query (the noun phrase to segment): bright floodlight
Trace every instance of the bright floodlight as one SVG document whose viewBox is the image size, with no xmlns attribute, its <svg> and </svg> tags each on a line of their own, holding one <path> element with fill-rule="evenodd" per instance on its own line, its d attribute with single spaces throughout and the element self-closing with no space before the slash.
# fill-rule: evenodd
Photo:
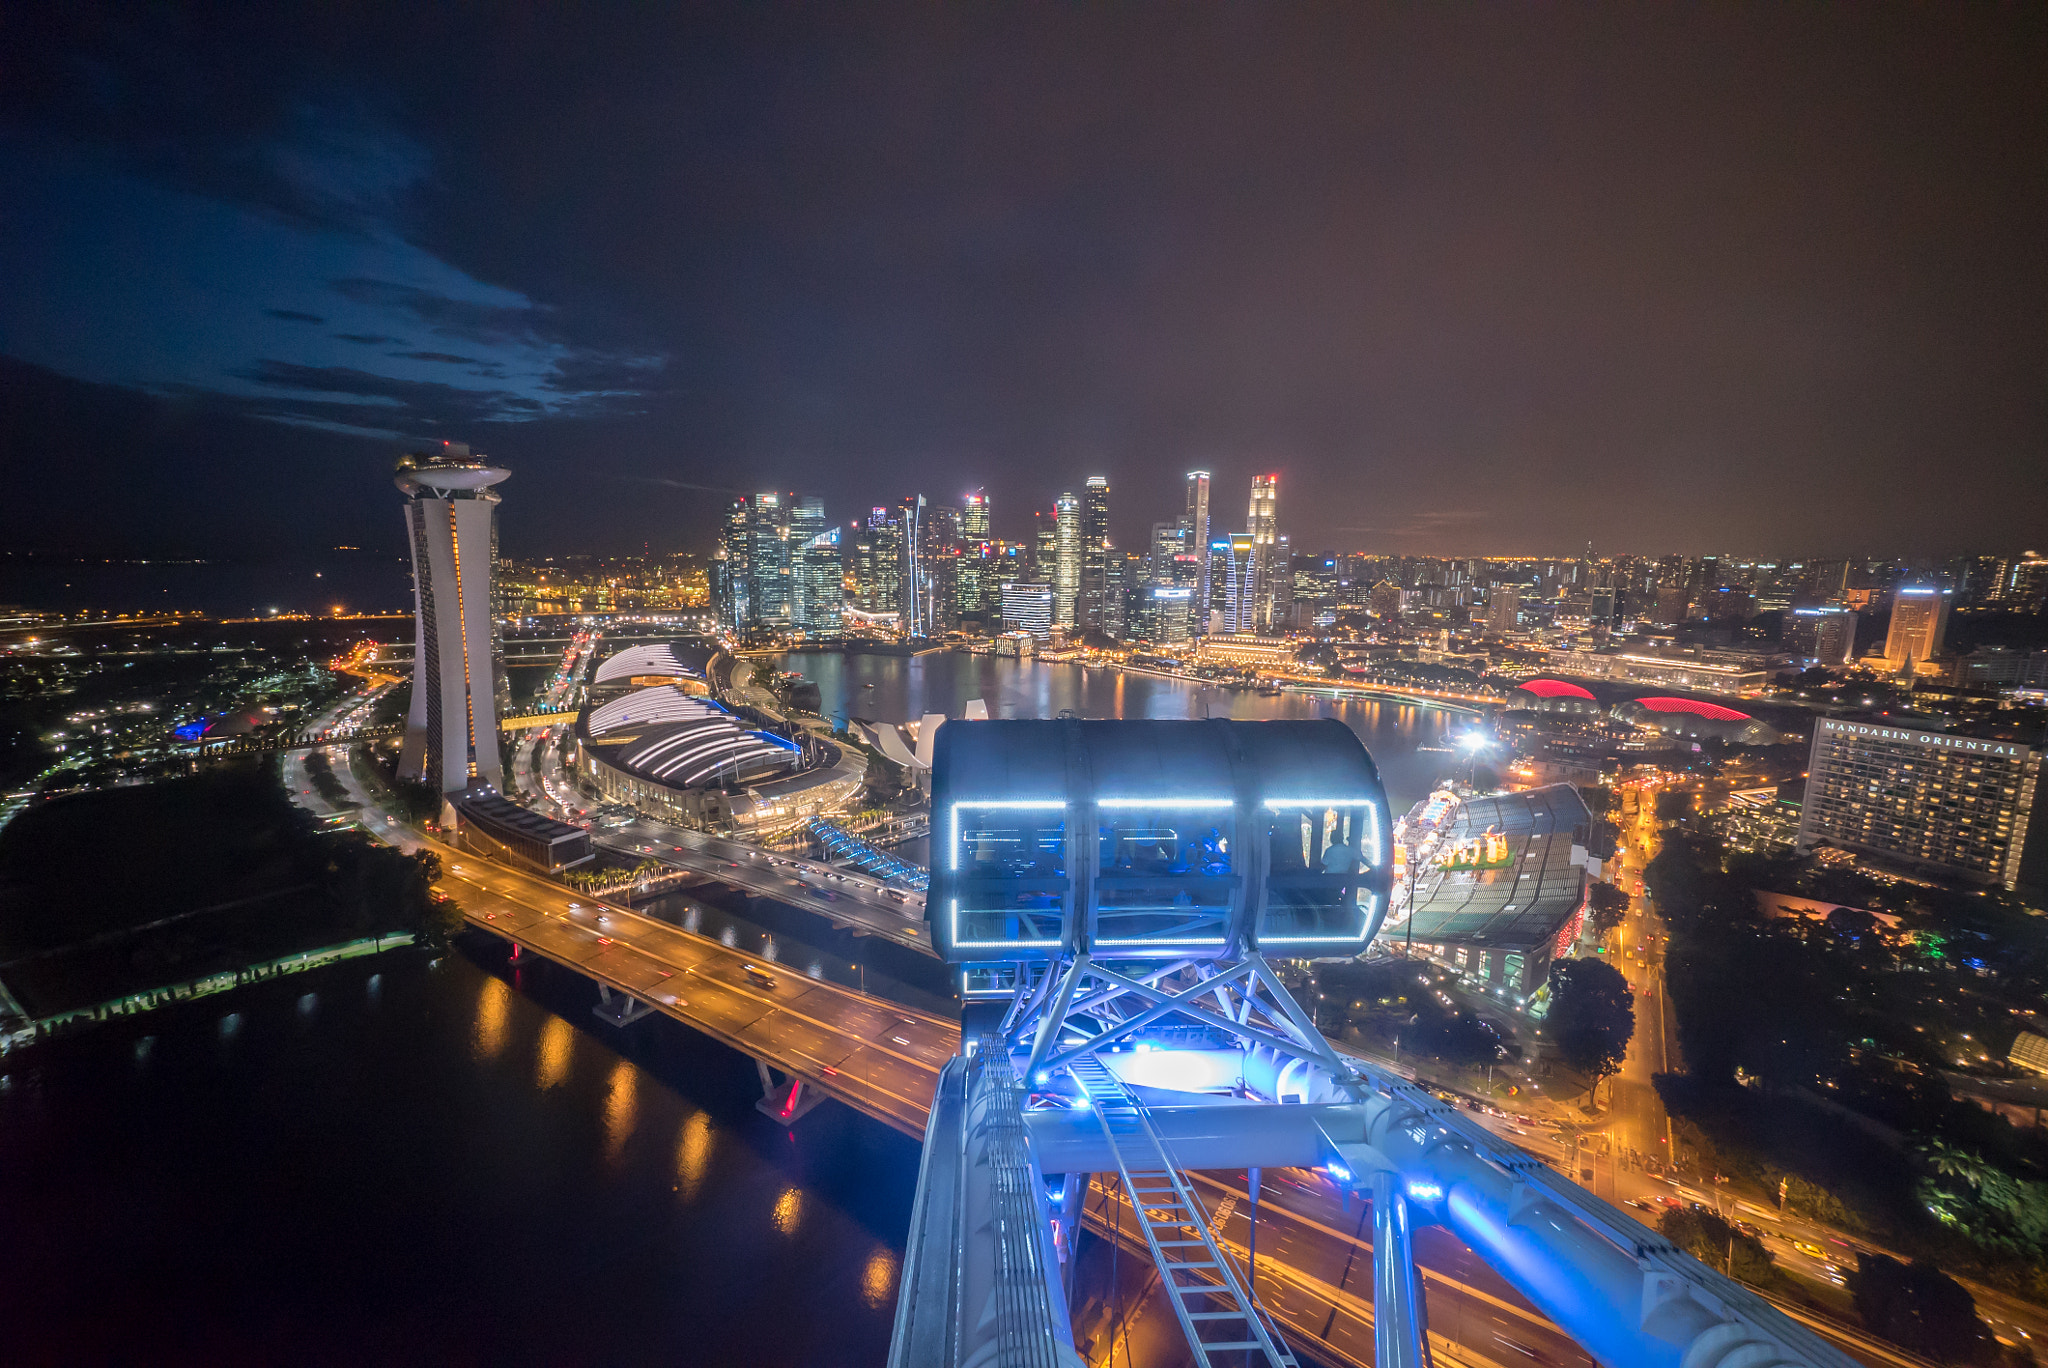
<svg viewBox="0 0 2048 1368">
<path fill-rule="evenodd" d="M 1478 751 L 1484 749 L 1488 743 L 1488 739 L 1484 733 L 1474 730 L 1462 734 L 1459 739 L 1459 745 L 1469 751 Z"/>
</svg>

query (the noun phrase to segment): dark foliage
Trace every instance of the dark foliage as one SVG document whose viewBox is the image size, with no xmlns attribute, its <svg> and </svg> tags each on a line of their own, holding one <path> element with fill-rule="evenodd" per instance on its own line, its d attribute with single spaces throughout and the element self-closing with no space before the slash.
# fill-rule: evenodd
<svg viewBox="0 0 2048 1368">
<path fill-rule="evenodd" d="M 1909 1264 L 1878 1254 L 1862 1254 L 1847 1281 L 1858 1313 L 1868 1328 L 1899 1346 L 1944 1363 L 1987 1363 L 1995 1359 L 1998 1347 L 1989 1329 L 1977 1315 L 1971 1293 L 1928 1261 L 1917 1259 Z"/>
<path fill-rule="evenodd" d="M 1595 932 L 1604 935 L 1620 925 L 1631 905 L 1630 895 L 1618 886 L 1606 883 L 1594 883 L 1589 890 L 1590 920 Z"/>
<path fill-rule="evenodd" d="M 1633 995 L 1621 973 L 1601 960 L 1581 959 L 1562 961 L 1554 966 L 1550 983 L 1552 999 L 1545 1026 L 1546 1037 L 1555 1043 L 1565 1064 L 1597 1080 L 1619 1071 L 1635 1028 Z"/>
<path fill-rule="evenodd" d="M 1779 1280 L 1772 1257 L 1758 1238 L 1736 1230 L 1718 1214 L 1702 1206 L 1666 1211 L 1659 1221 L 1660 1231 L 1675 1244 L 1707 1265 L 1753 1285 L 1768 1286 Z"/>
</svg>

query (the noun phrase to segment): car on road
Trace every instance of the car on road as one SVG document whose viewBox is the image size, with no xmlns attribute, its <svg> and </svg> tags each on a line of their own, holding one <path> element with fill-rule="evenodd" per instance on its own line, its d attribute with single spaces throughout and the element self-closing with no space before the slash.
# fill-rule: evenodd
<svg viewBox="0 0 2048 1368">
<path fill-rule="evenodd" d="M 1809 1241 L 1795 1239 L 1790 1242 L 1794 1249 L 1800 1253 L 1812 1259 L 1821 1260 L 1825 1259 L 1825 1253 L 1819 1246 Z"/>
<path fill-rule="evenodd" d="M 776 979 L 771 973 L 757 965 L 748 963 L 743 965 L 743 973 L 749 981 L 761 987 L 772 988 L 776 985 Z"/>
</svg>

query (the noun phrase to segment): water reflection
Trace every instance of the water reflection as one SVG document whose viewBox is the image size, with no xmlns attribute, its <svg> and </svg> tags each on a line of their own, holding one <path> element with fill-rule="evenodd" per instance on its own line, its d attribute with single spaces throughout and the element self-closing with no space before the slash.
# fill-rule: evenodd
<svg viewBox="0 0 2048 1368">
<path fill-rule="evenodd" d="M 773 1213 L 773 1223 L 778 1231 L 787 1237 L 794 1234 L 800 1219 L 803 1196 L 799 1189 L 792 1187 L 785 1189 L 777 1201 Z"/>
<path fill-rule="evenodd" d="M 638 1069 L 625 1059 L 618 1059 L 610 1075 L 605 1114 L 605 1124 L 607 1136 L 606 1159 L 615 1166 L 622 1158 L 625 1143 L 635 1126 Z"/>
<path fill-rule="evenodd" d="M 893 1300 L 898 1269 L 898 1259 L 887 1247 L 878 1247 L 871 1255 L 863 1269 L 861 1292 L 863 1299 L 871 1309 L 881 1310 L 890 1306 Z"/>
<path fill-rule="evenodd" d="M 901 724 L 933 711 L 960 718 L 970 700 L 981 698 L 995 718 L 1049 718 L 1068 708 L 1082 717 L 1174 719 L 1336 718 L 1352 728 L 1374 754 L 1397 810 L 1419 799 L 1457 767 L 1454 754 L 1416 751 L 1418 746 L 1440 746 L 1463 714 L 1393 702 L 1292 692 L 1272 698 L 1186 681 L 1069 664 L 1011 660 L 953 652 L 906 658 L 815 652 L 788 652 L 781 667 L 803 673 L 819 685 L 823 714 L 839 723 L 850 717 Z"/>
<path fill-rule="evenodd" d="M 537 1081 L 542 1089 L 553 1088 L 567 1076 L 574 1040 L 574 1032 L 565 1019 L 550 1015 L 542 1030 L 539 1045 Z"/>
<path fill-rule="evenodd" d="M 479 997 L 472 1043 L 472 1055 L 480 1062 L 488 1061 L 499 1053 L 506 1041 L 511 1000 L 511 990 L 503 981 L 493 977 L 487 977 Z"/>
<path fill-rule="evenodd" d="M 713 1147 L 712 1123 L 707 1113 L 698 1110 L 687 1118 L 681 1132 L 677 1160 L 681 1183 L 680 1191 L 685 1201 L 693 1200 L 707 1172 Z"/>
<path fill-rule="evenodd" d="M 551 1364 L 742 1363 L 767 1368 L 836 1368 L 886 1359 L 893 1288 L 874 1251 L 907 1230 L 918 1166 L 915 1144 L 840 1107 L 813 1114 L 797 1144 L 754 1109 L 753 1070 L 682 1028 L 652 1019 L 626 1034 L 646 1055 L 624 1062 L 610 1033 L 579 1032 L 595 991 L 569 974 L 535 974 L 532 996 L 495 977 L 503 951 L 479 941 L 488 968 L 457 952 L 431 972 L 420 953 L 391 954 L 380 965 L 386 1010 L 365 1009 L 361 968 L 341 964 L 156 1014 L 137 1028 L 115 1023 L 0 1058 L 0 1208 L 12 1228 L 37 1230 L 33 1294 L 10 1299 L 0 1363 L 139 1363 L 194 1359 L 178 1343 L 233 1343 L 242 1362 L 392 1362 L 390 1326 L 435 1326 L 436 1343 L 499 1346 L 469 1357 Z M 106 1317 L 107 1292 L 132 1293 L 106 1252 L 124 1246 L 176 1249 L 177 1342 L 166 1349 L 160 1317 Z M 597 1279 L 562 1276 L 561 1251 L 632 1250 Z M 249 1190 L 292 1190 L 290 1221 L 241 1220 Z M 432 1278 L 390 1277 L 392 1247 Z M 318 991 L 317 1029 L 300 1027 L 297 1000 Z M 290 1134 L 290 1145 L 248 1146 L 250 1134 Z M 240 1036 L 223 1041 L 222 1018 L 239 1012 Z M 405 1162 L 385 1162 L 396 1136 L 405 1137 Z M 858 1162 L 806 1163 L 845 1151 Z"/>
</svg>

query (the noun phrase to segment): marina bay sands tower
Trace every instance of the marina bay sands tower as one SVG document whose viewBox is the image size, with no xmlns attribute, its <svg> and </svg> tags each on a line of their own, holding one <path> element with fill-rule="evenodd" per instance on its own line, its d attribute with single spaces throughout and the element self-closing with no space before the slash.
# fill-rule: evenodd
<svg viewBox="0 0 2048 1368">
<path fill-rule="evenodd" d="M 491 608 L 498 496 L 492 488 L 510 474 L 472 455 L 466 445 L 445 442 L 442 453 L 408 455 L 399 466 L 395 482 L 406 497 L 405 514 L 415 570 L 416 646 L 414 681 L 398 777 L 425 781 L 444 793 L 460 791 L 479 781 L 501 786 Z"/>
</svg>

